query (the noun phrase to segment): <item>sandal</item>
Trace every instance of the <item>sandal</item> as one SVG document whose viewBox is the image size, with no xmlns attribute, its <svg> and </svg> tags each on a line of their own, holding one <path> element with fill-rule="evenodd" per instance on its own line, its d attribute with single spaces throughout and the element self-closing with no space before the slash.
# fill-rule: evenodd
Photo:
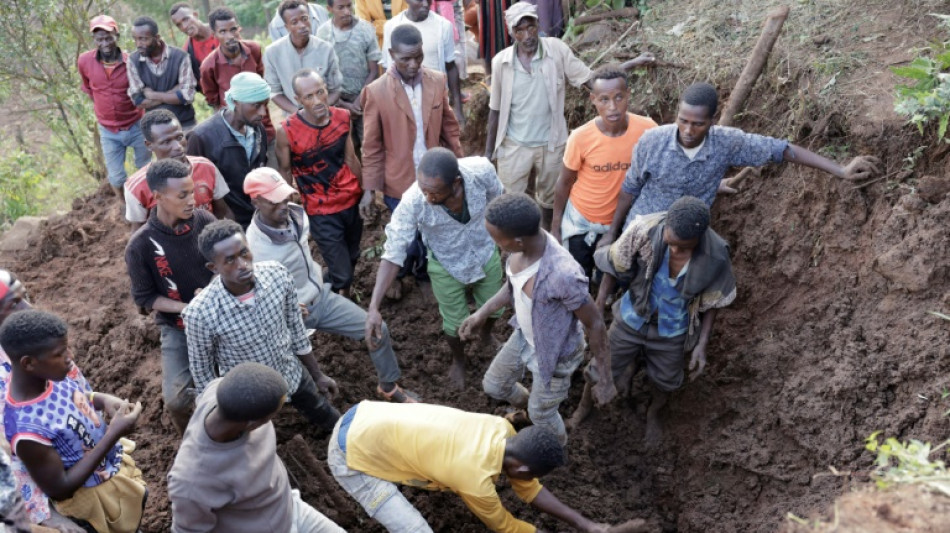
<svg viewBox="0 0 950 533">
<path fill-rule="evenodd" d="M 380 385 L 377 386 L 377 393 L 380 398 L 386 401 L 394 403 L 419 403 L 420 399 L 417 394 L 404 390 L 397 383 L 392 390 L 388 392 L 383 391 Z"/>
</svg>

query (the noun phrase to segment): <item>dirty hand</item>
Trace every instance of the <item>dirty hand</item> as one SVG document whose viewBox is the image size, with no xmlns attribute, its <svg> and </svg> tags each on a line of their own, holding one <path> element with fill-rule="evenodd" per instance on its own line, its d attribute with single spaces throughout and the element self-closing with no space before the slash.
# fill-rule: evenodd
<svg viewBox="0 0 950 533">
<path fill-rule="evenodd" d="M 329 399 L 333 399 L 339 391 L 338 386 L 334 379 L 321 372 L 315 380 L 315 384 L 320 392 Z"/>
<path fill-rule="evenodd" d="M 361 217 L 365 219 L 372 219 L 375 213 L 376 208 L 374 192 L 366 190 L 360 200 L 358 209 Z"/>
<path fill-rule="evenodd" d="M 102 398 L 103 409 L 102 409 L 108 420 L 112 420 L 116 416 L 123 404 L 127 404 L 128 401 L 106 394 L 96 394 Z"/>
<path fill-rule="evenodd" d="M 653 53 L 649 52 L 642 52 L 638 57 L 633 60 L 634 64 L 639 66 L 646 65 L 651 65 L 656 62 L 656 58 Z"/>
<path fill-rule="evenodd" d="M 137 421 L 142 411 L 142 406 L 141 402 L 137 402 L 133 405 L 127 401 L 123 401 L 116 411 L 115 415 L 109 423 L 109 429 L 121 436 L 125 436 L 131 433 L 134 429 Z"/>
<path fill-rule="evenodd" d="M 732 187 L 734 178 L 730 178 L 721 180 L 718 187 L 717 194 L 733 195 L 738 193 L 738 189 Z"/>
<path fill-rule="evenodd" d="M 704 345 L 700 344 L 694 348 L 688 368 L 690 371 L 689 380 L 692 382 L 702 373 L 707 363 L 706 348 Z"/>
<path fill-rule="evenodd" d="M 617 396 L 618 392 L 609 371 L 606 378 L 600 378 L 593 386 L 592 390 L 594 398 L 598 406 L 604 406 Z"/>
<path fill-rule="evenodd" d="M 382 325 L 383 321 L 379 312 L 374 309 L 367 310 L 367 315 L 364 332 L 365 339 L 370 350 L 374 350 L 379 347 L 379 342 L 382 338 Z"/>
<path fill-rule="evenodd" d="M 608 232 L 602 236 L 600 240 L 595 244 L 597 249 L 607 246 L 611 245 L 614 241 L 616 237 L 612 233 Z"/>
<path fill-rule="evenodd" d="M 338 103 L 339 107 L 341 107 L 349 111 L 351 114 L 359 116 L 362 115 L 362 110 L 358 101 L 351 102 L 347 102 L 341 99 Z"/>
<path fill-rule="evenodd" d="M 474 340 L 479 336 L 478 332 L 480 331 L 483 322 L 485 321 L 478 312 L 469 316 L 459 327 L 458 333 L 461 340 L 466 341 Z"/>
<path fill-rule="evenodd" d="M 844 168 L 844 174 L 843 178 L 850 181 L 857 181 L 876 176 L 880 173 L 879 168 L 881 162 L 878 157 L 870 156 L 857 156 L 850 161 Z"/>
<path fill-rule="evenodd" d="M 298 303 L 298 305 L 301 311 L 302 317 L 302 318 L 306 319 L 309 315 L 309 311 L 306 305 L 302 303 Z"/>
</svg>

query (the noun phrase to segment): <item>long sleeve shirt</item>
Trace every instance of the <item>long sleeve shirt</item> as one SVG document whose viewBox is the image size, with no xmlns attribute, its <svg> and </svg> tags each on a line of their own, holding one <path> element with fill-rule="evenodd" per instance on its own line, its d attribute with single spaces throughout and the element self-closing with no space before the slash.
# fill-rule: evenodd
<svg viewBox="0 0 950 533">
<path fill-rule="evenodd" d="M 423 241 L 435 257 L 457 281 L 467 284 L 474 283 L 484 277 L 483 267 L 490 259 L 496 247 L 485 227 L 484 218 L 487 205 L 491 200 L 505 192 L 490 161 L 483 157 L 459 158 L 459 169 L 465 188 L 465 200 L 470 216 L 469 221 L 464 224 L 452 217 L 443 206 L 429 204 L 417 183 L 413 183 L 403 196 L 385 230 L 387 239 L 384 248 L 383 259 L 401 266 L 405 260 L 408 248 L 417 231 L 421 232 Z"/>
<path fill-rule="evenodd" d="M 280 372 L 287 382 L 289 395 L 295 393 L 302 377 L 303 366 L 298 356 L 309 354 L 312 350 L 298 305 L 293 278 L 286 268 L 278 263 L 269 261 L 254 264 L 254 298 L 243 302 L 225 288 L 219 275 L 182 311 L 187 338 L 190 367 L 196 389 L 200 392 L 214 379 L 241 363 L 250 361 L 260 363 Z"/>
<path fill-rule="evenodd" d="M 282 94 L 294 104 L 298 106 L 292 84 L 293 76 L 302 68 L 311 68 L 317 71 L 325 80 L 328 93 L 340 90 L 342 83 L 342 75 L 339 68 L 339 60 L 331 44 L 315 36 L 311 36 L 305 48 L 299 52 L 294 46 L 288 35 L 276 41 L 266 48 L 263 55 L 264 67 L 264 78 L 270 88 L 272 97 Z"/>
<path fill-rule="evenodd" d="M 193 102 L 198 82 L 189 60 L 181 62 L 179 66 L 177 94 L 182 105 Z M 135 65 L 131 65 L 131 60 L 127 60 L 127 68 L 129 84 L 128 95 L 136 105 L 140 105 L 145 98 L 143 94 L 145 84 L 142 80 Z M 139 61 L 144 62 L 149 70 L 156 76 L 161 76 L 169 65 L 169 46 L 163 42 L 163 49 L 161 59 L 157 63 L 144 56 L 139 57 Z"/>
</svg>

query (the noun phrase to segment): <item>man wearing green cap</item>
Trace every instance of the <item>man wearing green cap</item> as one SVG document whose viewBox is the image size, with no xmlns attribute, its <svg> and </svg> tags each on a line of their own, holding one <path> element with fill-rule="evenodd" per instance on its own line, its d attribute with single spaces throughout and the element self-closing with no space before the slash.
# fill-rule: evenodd
<svg viewBox="0 0 950 533">
<path fill-rule="evenodd" d="M 230 78 L 230 88 L 225 94 L 226 107 L 196 127 L 188 139 L 187 153 L 204 157 L 212 161 L 218 168 L 231 190 L 225 199 L 235 216 L 235 220 L 245 228 L 250 224 L 255 209 L 243 189 L 244 177 L 252 170 L 266 165 L 268 140 L 263 122 L 270 96 L 270 89 L 262 77 L 253 72 L 241 72 Z"/>
</svg>

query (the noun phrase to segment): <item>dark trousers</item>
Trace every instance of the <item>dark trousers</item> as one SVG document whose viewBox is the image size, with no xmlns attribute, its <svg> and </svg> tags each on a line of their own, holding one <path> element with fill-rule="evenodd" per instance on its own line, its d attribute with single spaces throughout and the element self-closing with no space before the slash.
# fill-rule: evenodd
<svg viewBox="0 0 950 533">
<path fill-rule="evenodd" d="M 289 403 L 296 409 L 313 425 L 327 432 L 332 431 L 337 421 L 340 417 L 340 413 L 330 404 L 324 395 L 319 392 L 313 379 L 308 371 L 304 368 L 297 391 L 290 398 Z"/>
<path fill-rule="evenodd" d="M 589 246 L 585 241 L 585 235 L 581 234 L 568 238 L 568 251 L 583 268 L 586 276 L 591 280 L 594 268 L 594 254 L 598 242 L 603 235 L 598 235 L 593 244 Z"/>
<path fill-rule="evenodd" d="M 363 229 L 362 219 L 359 214 L 358 203 L 351 207 L 337 213 L 326 215 L 310 215 L 310 232 L 329 270 L 329 281 L 333 290 L 338 291 L 349 288 L 352 284 L 354 270 L 360 254 L 360 241 Z"/>
<path fill-rule="evenodd" d="M 410 245 L 407 254 L 405 261 L 396 278 L 400 279 L 411 273 L 418 281 L 428 282 L 429 278 L 427 270 L 428 261 L 427 256 L 427 249 L 422 240 L 420 232 L 416 232 L 415 238 Z M 384 195 L 384 202 L 391 212 L 393 212 L 401 200 Z"/>
</svg>

